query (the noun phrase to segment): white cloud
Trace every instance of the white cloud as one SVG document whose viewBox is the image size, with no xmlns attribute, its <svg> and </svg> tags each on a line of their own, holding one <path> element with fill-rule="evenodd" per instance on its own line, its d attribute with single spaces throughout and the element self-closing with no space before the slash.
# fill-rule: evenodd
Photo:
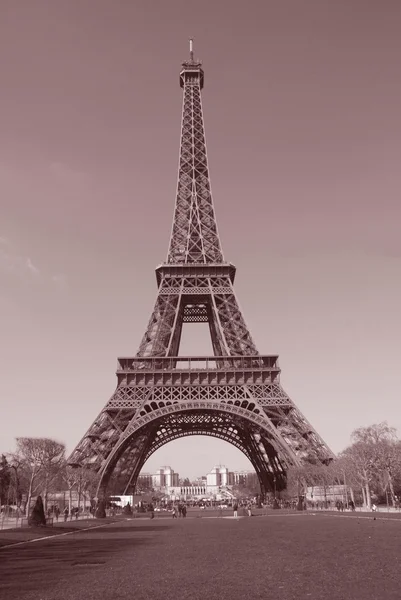
<svg viewBox="0 0 401 600">
<path fill-rule="evenodd" d="M 67 288 L 68 284 L 66 275 L 60 273 L 52 276 L 52 280 L 54 284 L 58 289 L 63 290 Z"/>
<path fill-rule="evenodd" d="M 52 283 L 58 290 L 64 290 L 68 288 L 68 283 L 67 276 L 62 273 L 57 273 L 53 275 L 42 270 L 31 257 L 22 255 L 13 250 L 5 239 L 0 237 L 0 274 L 4 273 L 23 280 L 27 282 L 34 281 L 40 282 L 44 284 L 47 282 Z"/>
<path fill-rule="evenodd" d="M 22 256 L 16 252 L 9 246 L 8 241 L 1 237 L 0 250 L 0 270 L 7 273 L 10 273 L 16 276 L 27 278 L 38 277 L 40 274 L 40 270 L 33 262 L 30 257 Z"/>
<path fill-rule="evenodd" d="M 39 275 L 40 273 L 39 269 L 34 265 L 29 257 L 28 257 L 25 262 L 27 268 L 30 273 L 35 276 Z"/>
</svg>

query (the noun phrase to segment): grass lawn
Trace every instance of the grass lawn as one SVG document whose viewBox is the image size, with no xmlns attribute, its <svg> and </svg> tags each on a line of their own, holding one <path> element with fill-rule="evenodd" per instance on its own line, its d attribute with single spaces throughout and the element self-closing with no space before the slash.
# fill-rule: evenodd
<svg viewBox="0 0 401 600">
<path fill-rule="evenodd" d="M 374 518 L 369 515 L 342 516 L 335 513 L 313 514 L 282 514 L 278 511 L 269 516 L 235 519 L 231 518 L 155 519 L 136 519 L 108 524 L 101 528 L 0 550 L 0 598 L 10 600 L 118 600 L 127 598 L 161 600 L 211 599 L 318 600 L 401 600 L 401 521 L 397 519 Z"/>
</svg>

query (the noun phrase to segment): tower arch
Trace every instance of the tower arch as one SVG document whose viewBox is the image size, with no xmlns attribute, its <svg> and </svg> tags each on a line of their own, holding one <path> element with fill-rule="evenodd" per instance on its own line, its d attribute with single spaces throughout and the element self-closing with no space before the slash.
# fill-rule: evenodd
<svg viewBox="0 0 401 600">
<path fill-rule="evenodd" d="M 118 493 L 125 493 L 128 486 L 134 484 L 144 464 L 154 452 L 172 440 L 192 435 L 202 435 L 215 437 L 236 446 L 249 460 L 257 473 L 262 490 L 266 492 L 273 488 L 273 481 L 278 490 L 285 486 L 286 468 L 300 464 L 298 457 L 287 446 L 285 454 L 282 449 L 283 444 L 279 437 L 266 419 L 254 419 L 246 409 L 234 410 L 227 406 L 204 402 L 202 407 L 186 406 L 182 404 L 173 405 L 169 410 L 156 409 L 145 422 L 135 421 L 135 425 L 115 445 L 100 470 L 99 490 L 102 496 L 107 494 L 107 486 L 114 472 L 120 479 Z"/>
</svg>

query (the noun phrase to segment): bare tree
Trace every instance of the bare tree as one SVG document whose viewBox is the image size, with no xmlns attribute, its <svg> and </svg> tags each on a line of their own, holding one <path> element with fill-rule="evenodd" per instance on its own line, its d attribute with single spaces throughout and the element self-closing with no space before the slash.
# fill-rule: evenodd
<svg viewBox="0 0 401 600">
<path fill-rule="evenodd" d="M 40 488 L 45 501 L 44 503 L 46 511 L 46 504 L 49 487 L 57 475 L 64 461 L 65 446 L 57 441 L 47 438 L 17 438 L 16 443 L 17 447 L 15 455 L 15 460 L 19 463 L 26 474 L 28 484 L 27 491 L 26 516 L 28 517 L 32 497 Z"/>
<path fill-rule="evenodd" d="M 348 457 L 342 454 L 340 454 L 338 458 L 330 465 L 330 469 L 333 475 L 333 483 L 339 485 L 344 485 L 345 497 L 343 499 L 348 507 L 348 493 L 350 496 L 351 500 L 355 503 L 354 487 L 359 487 L 359 482 L 355 476 L 353 467 Z"/>
<path fill-rule="evenodd" d="M 27 483 L 25 470 L 24 469 L 24 462 L 22 458 L 15 453 L 11 453 L 6 456 L 10 465 L 10 472 L 11 476 L 10 481 L 10 487 L 11 497 L 19 509 L 20 509 L 22 501 L 22 496 L 23 492 L 26 488 L 26 483 Z"/>
<path fill-rule="evenodd" d="M 10 491 L 11 477 L 11 467 L 5 455 L 3 453 L 0 458 L 0 506 L 2 505 L 9 504 Z"/>
<path fill-rule="evenodd" d="M 44 500 L 44 510 L 47 510 L 48 493 L 62 468 L 65 460 L 65 445 L 53 440 L 44 438 L 42 441 L 41 447 L 42 447 L 41 459 L 42 477 L 41 489 Z"/>
<path fill-rule="evenodd" d="M 308 463 L 299 467 L 291 467 L 287 473 L 287 488 L 290 495 L 299 497 L 306 495 L 307 489 L 308 487 L 312 487 L 318 484 L 318 475 L 320 467 Z"/>
<path fill-rule="evenodd" d="M 394 479 L 401 470 L 401 458 L 400 445 L 397 439 L 396 430 L 385 422 L 370 426 L 356 429 L 351 436 L 352 445 L 347 448 L 341 455 L 348 472 L 349 479 L 361 488 L 364 504 L 371 509 L 371 496 L 373 491 L 386 492 L 389 488 L 392 505 L 395 505 Z"/>
<path fill-rule="evenodd" d="M 78 508 L 80 508 L 82 499 L 83 497 L 83 510 L 86 510 L 86 498 L 88 493 L 91 501 L 93 499 L 96 493 L 99 480 L 99 475 L 91 469 L 82 467 L 71 467 L 65 461 L 62 470 L 62 480 L 68 491 L 69 512 L 71 515 L 72 503 L 72 493 L 75 488 L 77 494 L 78 504 Z"/>
<path fill-rule="evenodd" d="M 69 513 L 71 516 L 72 504 L 72 492 L 73 488 L 77 486 L 78 470 L 70 466 L 65 463 L 63 467 L 62 476 L 63 482 L 66 484 L 68 492 Z"/>
<path fill-rule="evenodd" d="M 27 495 L 27 499 L 25 508 L 26 512 L 26 517 L 28 518 L 30 509 L 31 499 L 36 490 L 41 469 L 40 460 L 40 452 L 35 438 L 16 438 L 17 449 L 15 455 L 15 462 L 20 465 L 20 470 L 23 470 L 27 480 L 28 486 L 26 491 Z"/>
<path fill-rule="evenodd" d="M 80 509 L 82 497 L 83 499 L 83 509 L 85 512 L 86 506 L 86 495 L 89 494 L 91 501 L 96 494 L 97 488 L 99 481 L 99 475 L 92 470 L 92 469 L 81 467 L 79 468 L 74 468 L 75 472 L 75 479 L 78 498 L 78 508 Z"/>
<path fill-rule="evenodd" d="M 369 508 L 371 508 L 371 491 L 373 479 L 374 476 L 370 450 L 363 442 L 356 442 L 345 450 L 342 455 L 348 462 L 352 471 L 352 475 L 362 493 L 363 500 L 363 504 Z"/>
</svg>

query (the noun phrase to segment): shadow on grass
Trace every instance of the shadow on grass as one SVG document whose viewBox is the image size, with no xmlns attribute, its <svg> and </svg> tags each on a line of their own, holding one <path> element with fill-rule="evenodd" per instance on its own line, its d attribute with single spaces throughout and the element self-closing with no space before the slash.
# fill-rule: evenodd
<svg viewBox="0 0 401 600">
<path fill-rule="evenodd" d="M 124 538 L 130 535 L 136 535 L 140 532 L 146 532 L 159 531 L 169 529 L 172 525 L 145 522 L 137 523 L 135 521 L 122 523 L 121 521 L 117 523 L 113 522 L 107 523 L 100 521 L 91 521 L 84 527 L 77 525 L 64 525 L 61 527 L 32 527 L 21 529 L 3 530 L 0 534 L 0 551 L 2 555 L 7 550 L 7 546 L 12 546 L 15 544 L 22 543 L 16 549 L 22 546 L 24 541 L 28 544 L 33 540 L 43 538 L 50 538 L 42 541 L 47 544 L 53 537 L 57 540 L 64 540 L 64 534 L 74 534 L 90 535 L 92 539 L 95 534 L 100 537 L 106 535 L 125 534 Z M 10 547 L 10 551 L 14 548 Z"/>
<path fill-rule="evenodd" d="M 168 525 L 142 525 L 142 524 L 136 527 L 122 526 L 110 526 L 106 528 L 89 530 L 89 529 L 84 533 L 89 534 L 95 534 L 102 535 L 112 533 L 119 533 L 132 534 L 134 535 L 138 533 L 144 532 L 159 531 L 169 529 L 172 527 Z"/>
<path fill-rule="evenodd" d="M 16 528 L 0 531 L 0 550 L 5 548 L 7 546 L 12 545 L 17 543 L 28 542 L 35 539 L 58 536 L 68 533 L 77 533 L 85 527 L 70 526 L 56 527 L 36 527 Z M 93 524 L 92 527 L 86 527 L 88 530 L 95 527 Z"/>
<path fill-rule="evenodd" d="M 67 582 L 76 577 L 77 573 L 84 574 L 86 570 L 103 569 L 110 561 L 132 549 L 152 542 L 140 536 L 140 531 L 131 531 L 137 535 L 114 535 L 112 534 L 131 533 L 129 528 L 116 527 L 106 531 L 110 534 L 105 539 L 98 536 L 94 539 L 93 534 L 99 533 L 103 530 L 86 531 L 82 536 L 70 537 L 61 537 L 32 544 L 22 545 L 8 550 L 4 547 L 1 552 L 0 573 L 0 597 L 17 598 L 28 592 L 40 592 L 51 589 L 56 583 Z"/>
</svg>

